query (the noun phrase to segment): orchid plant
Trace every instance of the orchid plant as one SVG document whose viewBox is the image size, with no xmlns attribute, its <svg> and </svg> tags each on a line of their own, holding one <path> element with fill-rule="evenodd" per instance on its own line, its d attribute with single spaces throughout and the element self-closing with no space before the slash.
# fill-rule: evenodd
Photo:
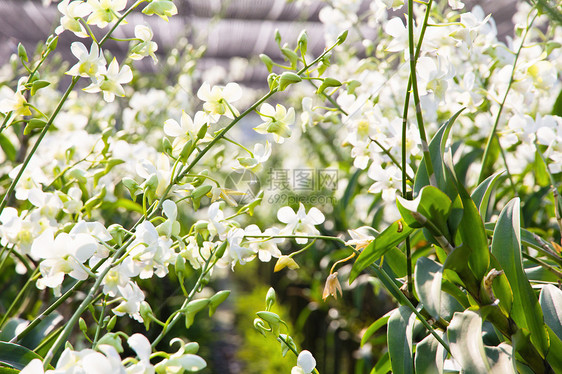
<svg viewBox="0 0 562 374">
<path fill-rule="evenodd" d="M 265 94 L 239 85 L 229 75 L 214 81 L 211 73 L 193 74 L 201 51 L 182 39 L 167 58 L 158 60 L 153 31 L 146 25 L 125 26 L 133 11 L 167 20 L 179 12 L 172 0 L 62 0 L 57 5 L 61 22 L 34 55 L 22 46 L 1 72 L 0 103 L 0 266 L 7 289 L 0 299 L 0 364 L 25 373 L 107 372 L 178 373 L 208 370 L 211 364 L 190 336 L 205 310 L 212 316 L 231 295 L 212 281 L 257 259 L 293 281 L 301 275 L 324 280 L 320 291 L 310 293 L 310 304 L 336 307 L 362 284 L 377 285 L 391 296 L 397 307 L 363 327 L 356 337 L 360 354 L 376 358 L 371 372 L 419 373 L 562 372 L 562 307 L 561 206 L 558 194 L 562 169 L 561 10 L 547 0 L 518 4 L 513 37 L 500 41 L 493 18 L 477 6 L 467 11 L 462 1 L 369 1 L 368 11 L 359 14 L 361 1 L 331 0 L 319 11 L 327 47 L 318 55 L 310 55 L 306 30 L 288 42 L 276 31 L 279 56 L 258 56 L 269 72 Z M 261 175 L 277 163 L 284 170 L 302 167 L 337 170 L 336 204 L 316 207 L 309 201 L 280 205 L 263 190 L 254 195 L 231 187 L 222 177 L 234 171 Z M 297 335 L 271 308 L 278 298 L 271 288 L 254 321 L 255 331 L 279 343 L 283 355 L 293 355 L 292 373 L 330 372 L 320 352 L 311 346 L 301 350 Z M 173 85 L 162 87 L 136 70 L 134 62 L 149 57 L 155 63 L 180 67 Z M 81 39 L 69 47 L 75 59 L 70 67 L 57 61 L 59 35 L 67 32 Z M 151 304 L 150 292 L 173 283 L 176 294 Z M 105 47 L 108 40 L 129 44 L 127 56 L 119 59 Z M 251 124 L 259 142 L 244 144 L 243 124 Z M 386 324 L 384 344 L 376 336 Z M 131 38 L 114 38 L 117 29 Z"/>
</svg>

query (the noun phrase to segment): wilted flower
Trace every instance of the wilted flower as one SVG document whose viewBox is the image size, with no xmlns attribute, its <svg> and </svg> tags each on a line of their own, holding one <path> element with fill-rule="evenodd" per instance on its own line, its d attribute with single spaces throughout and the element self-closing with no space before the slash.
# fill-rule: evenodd
<svg viewBox="0 0 562 374">
<path fill-rule="evenodd" d="M 339 281 L 337 277 L 338 273 L 334 272 L 328 276 L 326 282 L 325 287 L 323 291 L 323 295 L 322 296 L 323 300 L 326 300 L 330 295 L 337 299 L 338 295 L 338 291 L 341 296 L 343 294 L 342 289 Z"/>
<path fill-rule="evenodd" d="M 286 267 L 290 269 L 295 270 L 299 268 L 299 265 L 289 256 L 283 255 L 281 256 L 280 256 L 276 263 L 274 268 L 274 272 L 277 272 L 281 270 Z"/>
</svg>

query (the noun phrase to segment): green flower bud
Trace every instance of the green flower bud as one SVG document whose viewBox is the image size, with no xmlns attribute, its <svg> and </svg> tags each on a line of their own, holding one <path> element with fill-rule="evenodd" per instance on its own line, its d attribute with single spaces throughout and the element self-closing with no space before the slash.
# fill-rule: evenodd
<svg viewBox="0 0 562 374">
<path fill-rule="evenodd" d="M 187 160 L 187 159 L 192 152 L 194 148 L 193 145 L 193 140 L 189 139 L 183 147 L 180 153 L 179 158 L 184 161 Z"/>
<path fill-rule="evenodd" d="M 306 30 L 304 30 L 299 34 L 298 41 L 298 46 L 301 52 L 302 57 L 303 56 L 306 54 L 307 50 L 308 36 Z"/>
<path fill-rule="evenodd" d="M 47 122 L 41 119 L 34 118 L 29 121 L 24 129 L 24 135 L 28 135 L 35 129 L 43 129 Z"/>
<path fill-rule="evenodd" d="M 278 86 L 279 81 L 279 77 L 277 74 L 273 73 L 270 73 L 267 79 L 269 88 L 271 91 L 275 90 Z"/>
<path fill-rule="evenodd" d="M 270 287 L 266 295 L 266 300 L 265 298 L 266 304 L 266 310 L 269 311 L 275 303 L 276 301 L 276 297 L 275 290 L 271 287 Z"/>
<path fill-rule="evenodd" d="M 185 311 L 185 325 L 187 329 L 193 325 L 195 315 L 200 311 L 209 305 L 210 301 L 209 299 L 201 299 L 192 301 L 186 306 Z"/>
<path fill-rule="evenodd" d="M 291 84 L 297 83 L 302 81 L 302 78 L 298 75 L 294 73 L 290 72 L 285 72 L 280 76 L 279 83 L 279 91 L 281 91 L 285 90 L 285 88 Z"/>
<path fill-rule="evenodd" d="M 263 62 L 270 73 L 272 72 L 273 63 L 272 59 L 268 56 L 264 54 L 260 54 L 259 57 L 261 60 Z"/>
<path fill-rule="evenodd" d="M 85 336 L 88 336 L 87 331 L 88 331 L 88 327 L 85 321 L 81 316 L 79 319 L 79 327 L 81 331 L 82 331 Z"/>
<path fill-rule="evenodd" d="M 37 80 L 32 83 L 31 88 L 30 94 L 33 96 L 39 89 L 46 87 L 50 85 L 50 82 L 43 80 Z"/>
<path fill-rule="evenodd" d="M 193 199 L 199 199 L 207 194 L 212 190 L 212 186 L 208 185 L 204 185 L 197 187 L 191 194 Z"/>
<path fill-rule="evenodd" d="M 352 80 L 347 83 L 347 91 L 350 95 L 354 94 L 356 88 L 360 86 L 361 86 L 361 84 L 360 82 L 356 80 Z"/>
<path fill-rule="evenodd" d="M 118 353 L 122 353 L 123 351 L 122 342 L 120 336 L 115 333 L 107 333 L 97 341 L 97 346 L 104 344 L 112 346 Z"/>
<path fill-rule="evenodd" d="M 220 291 L 214 295 L 210 298 L 209 309 L 209 316 L 211 317 L 215 312 L 217 307 L 223 302 L 227 299 L 230 294 L 231 290 L 222 290 L 224 291 Z"/>
<path fill-rule="evenodd" d="M 117 224 L 113 224 L 108 227 L 108 230 L 114 241 L 120 246 L 123 244 L 123 240 L 127 233 L 127 232 L 121 225 Z"/>
<path fill-rule="evenodd" d="M 223 242 L 217 250 L 215 254 L 216 258 L 219 259 L 223 256 L 226 250 L 228 243 L 226 240 L 225 242 Z"/>
<path fill-rule="evenodd" d="M 197 134 L 197 139 L 203 139 L 205 136 L 207 132 L 209 126 L 207 125 L 209 124 L 206 124 L 202 125 Z"/>
<path fill-rule="evenodd" d="M 22 62 L 28 62 L 28 56 L 25 48 L 20 42 L 17 47 L 18 52 L 18 56 Z"/>
<path fill-rule="evenodd" d="M 58 42 L 58 35 L 53 35 L 50 35 L 46 42 L 47 48 L 47 52 L 50 52 L 56 49 Z"/>
<path fill-rule="evenodd" d="M 196 232 L 200 232 L 207 229 L 208 223 L 209 222 L 203 221 L 198 221 L 194 224 L 194 228 Z"/>
<path fill-rule="evenodd" d="M 183 348 L 183 353 L 186 354 L 195 354 L 198 352 L 199 348 L 199 344 L 196 342 L 192 342 L 185 344 Z"/>
<path fill-rule="evenodd" d="M 114 316 L 110 318 L 109 322 L 107 323 L 106 330 L 109 331 L 113 330 L 114 326 L 115 327 L 117 320 L 117 316 L 114 315 Z"/>
<path fill-rule="evenodd" d="M 143 320 L 144 325 L 146 330 L 148 331 L 150 327 L 151 321 L 152 323 L 152 318 L 154 315 L 152 310 L 150 306 L 146 301 L 142 301 L 140 305 L 140 314 Z"/>
<path fill-rule="evenodd" d="M 292 68 L 294 69 L 297 67 L 298 59 L 299 59 L 297 54 L 292 50 L 288 48 L 281 48 L 281 51 L 290 63 Z"/>
<path fill-rule="evenodd" d="M 152 174 L 143 184 L 143 190 L 147 192 L 155 192 L 158 186 L 159 180 L 158 182 L 158 178 L 156 174 Z"/>
<path fill-rule="evenodd" d="M 279 47 L 280 47 L 281 43 L 281 37 L 279 29 L 276 29 L 275 32 L 275 40 Z"/>
<path fill-rule="evenodd" d="M 345 30 L 337 37 L 336 44 L 341 45 L 346 39 L 348 34 L 348 30 Z"/>
<path fill-rule="evenodd" d="M 265 337 L 266 337 L 266 332 L 268 332 L 267 328 L 266 328 L 264 323 L 262 319 L 258 318 L 255 318 L 253 324 L 254 328 Z"/>
<path fill-rule="evenodd" d="M 172 144 L 168 138 L 167 137 L 163 137 L 162 140 L 162 146 L 163 152 L 169 155 L 171 155 L 173 149 Z"/>
<path fill-rule="evenodd" d="M 154 0 L 144 8 L 141 12 L 147 15 L 151 15 L 155 14 L 159 16 L 166 21 L 168 21 L 168 17 L 174 15 L 178 13 L 177 9 L 173 2 L 168 0 Z"/>
<path fill-rule="evenodd" d="M 259 317 L 268 323 L 274 335 L 279 335 L 280 325 L 282 321 L 278 315 L 274 313 L 267 311 L 260 311 L 256 313 Z"/>
<path fill-rule="evenodd" d="M 132 197 L 133 197 L 141 193 L 142 191 L 138 183 L 133 179 L 128 177 L 124 177 L 121 182 L 128 189 L 131 196 Z"/>
<path fill-rule="evenodd" d="M 175 265 L 175 271 L 178 276 L 180 279 L 181 280 L 186 273 L 186 264 L 185 260 L 182 256 L 178 255 L 176 258 Z"/>
<path fill-rule="evenodd" d="M 323 92 L 326 88 L 331 87 L 338 87 L 342 85 L 339 81 L 333 78 L 328 78 L 325 78 L 320 86 L 317 91 L 317 94 L 319 94 Z"/>
</svg>

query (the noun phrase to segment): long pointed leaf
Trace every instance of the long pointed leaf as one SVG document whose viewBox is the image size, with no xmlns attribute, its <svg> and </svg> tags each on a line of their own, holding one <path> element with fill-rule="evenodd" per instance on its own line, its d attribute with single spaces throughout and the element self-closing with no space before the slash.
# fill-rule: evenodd
<svg viewBox="0 0 562 374">
<path fill-rule="evenodd" d="M 447 355 L 447 353 L 442 345 L 437 340 L 432 334 L 427 336 L 416 346 L 415 363 L 416 374 L 439 374 L 443 373 L 443 369 L 444 361 Z"/>
<path fill-rule="evenodd" d="M 514 366 L 513 357 L 513 348 L 510 344 L 502 343 L 495 347 L 490 347 L 486 346 L 485 349 L 486 355 L 490 364 L 491 368 L 489 372 L 491 374 L 516 374 L 516 370 Z"/>
<path fill-rule="evenodd" d="M 443 266 L 425 257 L 423 257 L 417 260 L 414 277 L 416 288 L 419 298 L 427 312 L 437 319 L 441 317 L 445 319 L 449 319 L 455 311 L 459 311 L 464 309 L 460 305 L 454 298 L 441 290 L 442 286 Z"/>
<path fill-rule="evenodd" d="M 562 291 L 558 288 L 550 284 L 545 286 L 544 286 L 540 294 L 539 300 L 544 314 L 544 318 L 545 322 L 562 341 Z"/>
<path fill-rule="evenodd" d="M 453 356 L 463 369 L 463 373 L 468 374 L 475 374 L 488 373 L 491 368 L 486 358 L 486 354 L 482 338 L 482 319 L 478 314 L 469 310 L 467 310 L 462 313 L 455 313 L 447 330 L 447 336 L 449 341 L 449 345 Z"/>
<path fill-rule="evenodd" d="M 414 373 L 413 351 L 412 347 L 413 339 L 413 329 L 415 320 L 415 316 L 410 309 L 405 306 L 400 306 L 391 316 L 388 322 L 388 348 L 392 369 L 394 373 L 407 374 Z"/>
<path fill-rule="evenodd" d="M 404 221 L 403 219 L 400 219 L 379 234 L 360 254 L 354 264 L 351 271 L 349 279 L 349 283 L 353 282 L 362 271 L 381 257 L 390 249 L 401 243 L 414 229 L 410 228 Z"/>
<path fill-rule="evenodd" d="M 42 357 L 27 348 L 17 344 L 10 343 L 4 342 L 0 342 L 0 363 L 11 366 L 12 367 L 21 370 L 31 361 L 34 359 L 38 359 L 42 360 Z"/>
<path fill-rule="evenodd" d="M 485 180 L 475 189 L 471 195 L 471 197 L 479 211 L 481 218 L 482 216 L 483 221 L 487 221 L 487 213 L 491 195 L 493 190 L 498 182 L 500 181 L 504 171 L 492 175 Z"/>
<path fill-rule="evenodd" d="M 450 130 L 453 124 L 464 108 L 456 113 L 446 122 L 441 126 L 430 142 L 429 146 L 429 150 L 438 188 L 445 192 L 453 200 L 456 192 L 453 184 L 447 183 L 446 175 L 443 165 L 443 154 Z M 422 157 L 422 160 L 416 174 L 414 182 L 414 191 L 416 194 L 425 186 L 430 184 L 428 174 L 425 165 L 425 161 Z"/>
<path fill-rule="evenodd" d="M 519 327 L 526 328 L 531 332 L 531 341 L 542 355 L 546 356 L 548 349 L 548 338 L 543 319 L 543 314 L 538 301 L 523 269 L 521 250 L 520 207 L 519 199 L 515 198 L 509 202 L 499 215 L 493 235 L 492 252 L 504 271 L 512 290 L 514 299 L 511 314 L 513 319 Z"/>
</svg>

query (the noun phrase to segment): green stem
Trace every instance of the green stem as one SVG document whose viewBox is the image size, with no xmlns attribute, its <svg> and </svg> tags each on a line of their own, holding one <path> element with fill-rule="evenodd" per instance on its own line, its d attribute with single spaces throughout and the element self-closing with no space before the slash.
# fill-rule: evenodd
<svg viewBox="0 0 562 374">
<path fill-rule="evenodd" d="M 507 98 L 513 83 L 518 60 L 521 52 L 523 48 L 524 43 L 529 31 L 537 16 L 536 13 L 528 25 L 522 37 L 520 45 L 516 53 L 508 85 L 502 101 L 500 104 L 492 130 L 488 138 L 485 149 L 482 161 L 482 164 L 478 180 L 478 184 L 482 183 L 487 176 L 485 168 L 487 163 L 489 162 L 492 140 L 496 136 L 496 132 L 500 119 L 503 109 L 507 100 Z"/>
<path fill-rule="evenodd" d="M 60 100 L 57 106 L 42 130 L 32 149 L 26 157 L 18 173 L 10 185 L 4 196 L 0 205 L 0 214 L 7 204 L 8 200 L 11 195 L 24 172 L 28 164 L 33 156 L 37 150 L 40 143 L 45 136 L 47 132 L 50 128 L 56 116 L 57 116 L 70 93 L 78 81 L 80 77 L 73 77 L 71 83 Z"/>
<path fill-rule="evenodd" d="M 395 157 L 391 154 L 389 150 L 384 147 L 380 142 L 374 139 L 370 138 L 370 140 L 374 142 L 391 160 L 392 163 L 399 168 L 402 172 L 402 177 L 403 181 L 402 185 L 403 195 L 405 198 L 406 194 L 406 181 L 414 182 L 413 181 L 413 179 L 409 176 L 405 170 L 406 170 L 407 166 L 405 162 L 402 163 L 402 165 L 397 161 Z M 404 151 L 403 153 L 403 160 L 406 160 L 406 157 L 404 155 Z M 405 150 L 405 148 L 403 145 L 403 150 Z"/>
<path fill-rule="evenodd" d="M 206 260 L 205 265 L 202 269 L 200 274 L 197 280 L 189 294 L 184 301 L 180 309 L 181 310 L 185 309 L 189 303 L 193 298 L 201 285 L 204 278 L 207 273 L 213 266 L 209 266 L 212 255 L 210 258 Z M 173 327 L 181 317 L 181 313 L 174 313 L 173 318 L 168 320 L 160 333 L 153 341 L 151 347 L 155 348 L 156 346 L 162 339 Z"/>
<path fill-rule="evenodd" d="M 389 290 L 394 297 L 396 297 L 398 302 L 406 306 L 417 316 L 420 321 L 426 328 L 445 349 L 449 354 L 451 353 L 450 349 L 448 345 L 437 333 L 433 327 L 429 324 L 425 318 L 402 292 L 396 284 L 394 279 L 389 276 L 379 265 L 373 263 L 370 267 L 374 270 L 375 274 L 386 286 L 390 288 Z"/>
<path fill-rule="evenodd" d="M 0 329 L 2 329 L 7 320 L 11 314 L 16 305 L 18 305 L 20 301 L 33 283 L 38 277 L 39 270 L 36 268 L 23 287 L 19 292 L 16 297 L 12 302 L 0 322 Z"/>
<path fill-rule="evenodd" d="M 44 359 L 44 368 L 48 367 L 56 352 L 69 335 L 82 314 L 94 300 L 96 292 L 107 273 L 112 269 L 112 265 L 108 266 L 101 272 L 85 298 L 68 321 L 63 330 L 49 350 Z M 112 256 L 112 263 L 125 251 L 125 247 L 123 246 Z"/>
<path fill-rule="evenodd" d="M 420 137 L 421 144 L 424 155 L 424 160 L 427 172 L 429 177 L 430 185 L 437 186 L 437 184 L 434 172 L 425 131 L 419 94 L 417 82 L 416 69 L 416 65 L 418 56 L 414 50 L 414 32 L 413 28 L 414 24 L 413 13 L 413 0 L 408 0 L 408 35 L 410 62 L 410 77 L 412 85 L 412 89 L 416 111 L 416 116 Z M 429 8 L 426 12 L 426 16 L 424 22 L 426 26 L 429 15 Z M 432 0 L 430 0 L 427 6 L 430 7 L 432 3 Z M 420 35 L 420 42 L 422 37 L 424 35 Z"/>
</svg>

